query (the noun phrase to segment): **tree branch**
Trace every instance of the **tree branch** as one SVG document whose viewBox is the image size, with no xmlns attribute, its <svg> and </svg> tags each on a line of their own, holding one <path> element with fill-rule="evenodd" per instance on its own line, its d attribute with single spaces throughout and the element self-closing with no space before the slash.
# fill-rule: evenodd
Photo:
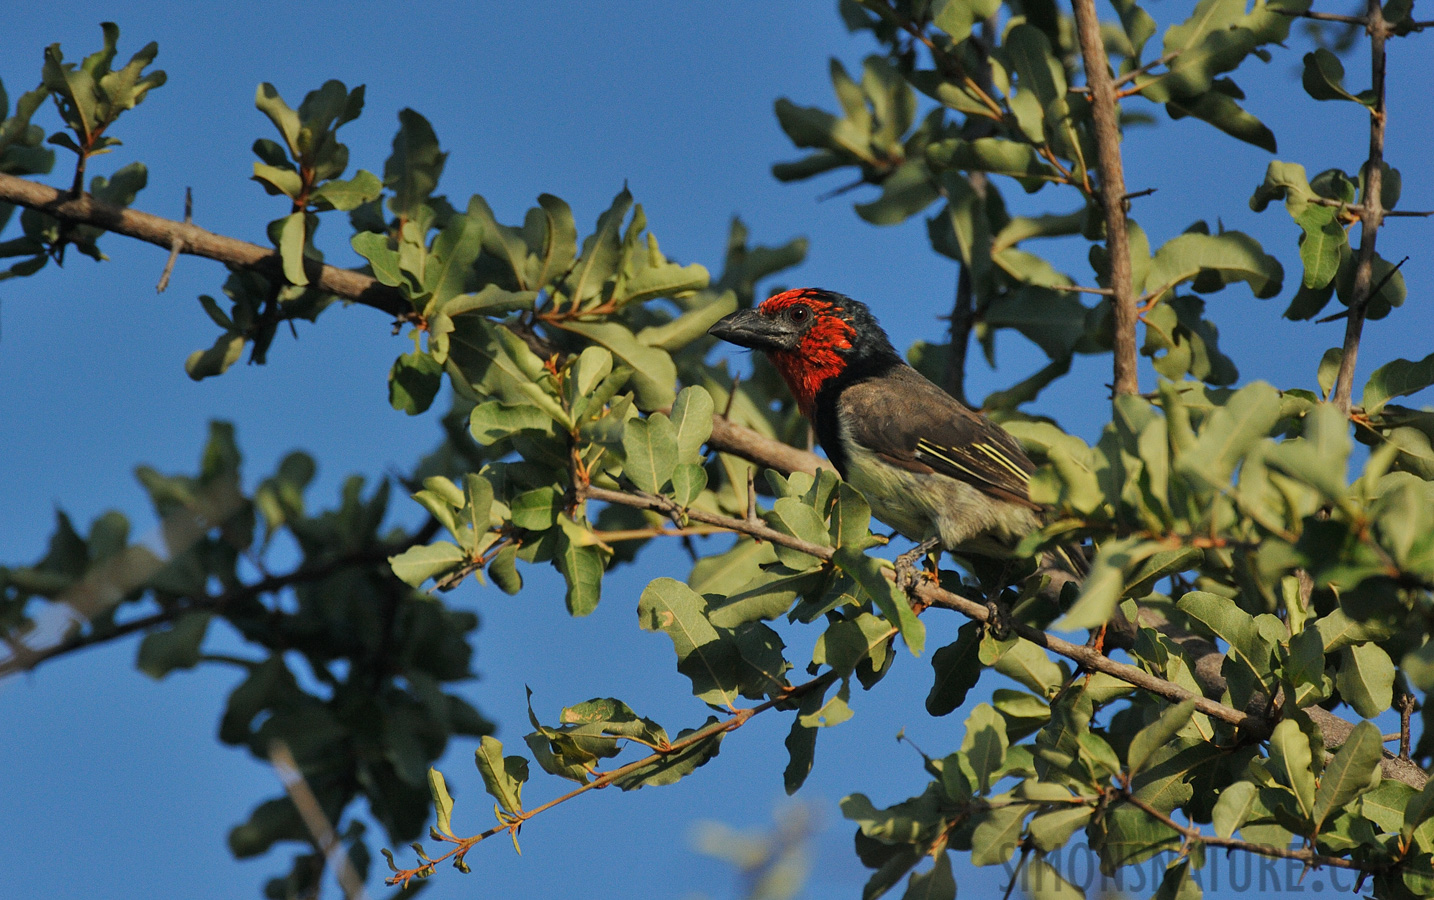
<svg viewBox="0 0 1434 900">
<path fill-rule="evenodd" d="M 1361 223 L 1361 239 L 1350 300 L 1341 360 L 1336 385 L 1331 401 L 1347 416 L 1351 408 L 1352 384 L 1368 303 L 1373 294 L 1373 267 L 1377 235 L 1384 213 L 1382 202 L 1382 175 L 1386 121 L 1385 75 L 1386 71 L 1385 43 L 1389 32 L 1378 0 L 1369 0 L 1364 22 L 1371 39 L 1372 91 L 1376 100 L 1370 112 L 1370 133 L 1360 217 Z"/>
<path fill-rule="evenodd" d="M 1105 216 L 1114 320 L 1113 348 L 1114 354 L 1113 390 L 1117 394 L 1138 394 L 1136 334 L 1137 314 L 1126 221 L 1126 192 L 1120 147 L 1119 114 L 1116 90 L 1103 44 L 1094 0 L 1073 0 L 1073 8 L 1090 96 L 1100 182 L 1098 196 Z"/>
<path fill-rule="evenodd" d="M 256 270 L 278 282 L 284 282 L 280 257 L 276 249 L 223 236 L 199 227 L 99 201 L 86 193 L 75 196 L 48 186 L 0 172 L 0 201 L 39 211 L 67 224 L 87 224 L 153 244 L 171 252 L 177 244 L 181 253 L 209 258 L 232 266 Z M 311 284 L 318 289 L 377 309 L 396 317 L 412 313 L 412 304 L 396 289 L 387 287 L 368 275 L 319 263 L 306 258 L 303 264 Z"/>
<path fill-rule="evenodd" d="M 589 782 L 534 809 L 523 811 L 476 835 L 465 838 L 440 837 L 456 845 L 452 850 L 415 868 L 399 870 L 385 880 L 386 884 L 406 887 L 413 878 L 425 878 L 432 874 L 438 864 L 454 858 L 456 865 L 478 843 L 504 832 L 515 832 L 526 821 L 544 812 L 593 790 L 604 788 L 641 768 L 658 763 L 670 756 L 719 734 L 737 730 L 754 716 L 783 704 L 834 681 L 839 673 L 833 669 L 810 681 L 793 687 L 754 707 L 738 710 L 729 718 L 701 728 L 684 738 L 645 757 L 600 775 Z"/>
<path fill-rule="evenodd" d="M 1302 861 L 1312 867 L 1327 866 L 1362 871 L 1373 871 L 1374 867 L 1363 866 L 1352 860 L 1320 854 L 1306 848 L 1296 850 L 1268 845 L 1255 844 L 1247 841 L 1204 834 L 1198 828 L 1181 825 L 1167 815 L 1138 797 L 1127 788 L 1119 791 L 1119 797 L 1180 834 L 1188 841 L 1229 850 L 1239 850 L 1269 857 Z"/>
<path fill-rule="evenodd" d="M 161 611 L 104 629 L 76 635 L 44 648 L 33 649 L 20 642 L 11 642 L 11 656 L 0 661 L 0 679 L 20 671 L 31 671 L 41 664 L 61 656 L 165 624 L 191 612 L 220 611 L 231 605 L 297 585 L 326 578 L 346 568 L 375 565 L 412 546 L 430 541 L 437 534 L 437 522 L 431 520 L 425 527 L 403 541 L 378 545 L 319 564 L 302 566 L 286 574 L 266 576 L 258 581 L 217 594 L 192 598 L 186 603 L 172 605 Z"/>
<path fill-rule="evenodd" d="M 1008 623 L 1014 634 L 1091 671 L 1099 671 L 1174 703 L 1193 698 L 1199 711 L 1243 730 L 1252 738 L 1263 739 L 1269 735 L 1273 722 L 1265 717 L 1236 710 L 1206 696 L 1195 694 L 1176 684 L 1137 667 L 1113 660 L 1099 651 L 1019 623 Z M 677 515 L 793 549 L 826 562 L 833 558 L 833 550 L 773 529 L 758 518 L 741 519 L 694 509 L 684 509 L 665 497 L 611 490 L 590 486 L 586 490 L 586 498 L 673 516 Z M 926 605 L 952 610 L 983 623 L 990 622 L 990 609 L 983 600 L 979 602 L 944 589 L 933 582 L 923 581 L 912 588 L 915 598 Z M 1224 692 L 1223 677 L 1218 674 L 1223 655 L 1210 643 L 1192 635 L 1176 635 L 1176 640 L 1199 641 L 1209 652 L 1192 653 L 1194 668 L 1203 687 L 1218 695 Z M 1429 776 L 1422 768 L 1385 750 L 1381 766 L 1385 776 L 1422 790 Z M 1304 710 L 1321 726 L 1328 748 L 1341 747 L 1354 725 L 1316 706 Z"/>
</svg>

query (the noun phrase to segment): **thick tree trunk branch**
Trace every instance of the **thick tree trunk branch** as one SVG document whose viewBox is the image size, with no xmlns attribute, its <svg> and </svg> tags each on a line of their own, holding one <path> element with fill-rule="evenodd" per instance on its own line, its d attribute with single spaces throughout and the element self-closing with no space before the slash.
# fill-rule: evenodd
<svg viewBox="0 0 1434 900">
<path fill-rule="evenodd" d="M 1094 0 L 1073 0 L 1074 13 L 1089 91 L 1098 156 L 1099 200 L 1105 217 L 1114 318 L 1113 348 L 1114 352 L 1113 391 L 1117 394 L 1138 394 L 1136 338 L 1137 314 L 1126 220 L 1126 192 L 1121 154 L 1116 90 L 1101 36 Z"/>
<path fill-rule="evenodd" d="M 1377 235 L 1384 216 L 1382 201 L 1382 175 L 1386 121 L 1385 85 L 1386 63 L 1385 44 L 1388 32 L 1379 0 L 1369 0 L 1364 23 L 1371 38 L 1372 91 L 1376 101 L 1370 112 L 1370 131 L 1368 156 L 1365 168 L 1365 184 L 1360 213 L 1361 236 L 1343 346 L 1343 352 L 1332 401 L 1348 416 L 1352 401 L 1352 383 L 1368 304 L 1374 289 L 1373 268 Z"/>
</svg>

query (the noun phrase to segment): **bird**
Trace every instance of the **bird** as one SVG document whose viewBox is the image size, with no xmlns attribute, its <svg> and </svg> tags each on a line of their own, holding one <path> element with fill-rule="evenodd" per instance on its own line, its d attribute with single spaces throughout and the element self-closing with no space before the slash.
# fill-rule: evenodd
<svg viewBox="0 0 1434 900">
<path fill-rule="evenodd" d="M 1006 560 L 1021 539 L 1043 526 L 1045 509 L 1029 497 L 1029 484 L 1036 467 L 1013 435 L 955 398 L 906 363 L 865 303 L 818 287 L 778 292 L 757 306 L 729 314 L 710 327 L 709 334 L 736 345 L 765 353 L 785 382 L 835 470 L 865 497 L 875 518 L 918 545 L 898 559 L 898 573 L 936 548 Z M 1039 569 L 1053 576 L 1054 591 L 1085 574 L 1085 558 L 1079 547 L 1059 547 L 1043 555 Z"/>
</svg>

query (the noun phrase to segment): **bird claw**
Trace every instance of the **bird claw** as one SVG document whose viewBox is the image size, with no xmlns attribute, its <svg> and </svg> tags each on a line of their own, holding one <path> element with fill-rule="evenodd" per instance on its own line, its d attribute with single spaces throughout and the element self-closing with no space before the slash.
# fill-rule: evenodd
<svg viewBox="0 0 1434 900">
<path fill-rule="evenodd" d="M 910 593 L 916 584 L 918 576 L 917 569 L 917 561 L 930 552 L 937 544 L 937 539 L 931 538 L 922 542 L 912 549 L 898 556 L 895 561 L 895 584 L 905 593 Z"/>
<path fill-rule="evenodd" d="M 994 599 L 989 599 L 986 605 L 988 615 L 987 626 L 992 637 L 998 641 L 1005 641 L 1011 636 L 1010 612 L 1005 605 Z"/>
</svg>

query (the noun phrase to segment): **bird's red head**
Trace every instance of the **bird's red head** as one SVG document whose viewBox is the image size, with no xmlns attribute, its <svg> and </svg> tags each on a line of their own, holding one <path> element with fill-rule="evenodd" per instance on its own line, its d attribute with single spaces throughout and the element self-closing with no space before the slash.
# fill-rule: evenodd
<svg viewBox="0 0 1434 900">
<path fill-rule="evenodd" d="M 756 307 L 731 314 L 712 327 L 710 334 L 738 345 L 764 351 L 787 384 L 803 413 L 811 418 L 819 391 L 855 364 L 870 359 L 899 360 L 888 339 L 865 305 L 842 295 L 820 289 L 806 288 L 777 293 Z"/>
</svg>

